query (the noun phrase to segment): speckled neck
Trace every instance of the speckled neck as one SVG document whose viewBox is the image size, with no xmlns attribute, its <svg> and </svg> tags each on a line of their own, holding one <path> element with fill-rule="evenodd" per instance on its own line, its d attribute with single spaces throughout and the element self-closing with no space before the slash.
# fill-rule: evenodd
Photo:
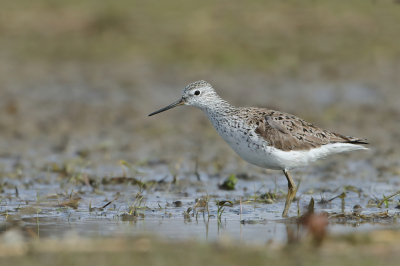
<svg viewBox="0 0 400 266">
<path fill-rule="evenodd" d="M 229 104 L 229 103 L 218 96 L 218 98 L 214 99 L 215 100 L 209 102 L 208 105 L 203 108 L 201 108 L 210 119 L 215 118 L 220 118 L 225 117 L 231 113 L 232 111 L 236 109 L 235 107 Z"/>
</svg>

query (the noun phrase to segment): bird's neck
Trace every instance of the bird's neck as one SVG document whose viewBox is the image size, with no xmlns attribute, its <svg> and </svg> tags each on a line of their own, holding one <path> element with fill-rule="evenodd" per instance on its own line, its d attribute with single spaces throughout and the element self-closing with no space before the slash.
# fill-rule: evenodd
<svg viewBox="0 0 400 266">
<path fill-rule="evenodd" d="M 233 111 L 235 110 L 235 107 L 231 105 L 226 101 L 221 98 L 219 98 L 215 101 L 214 101 L 203 108 L 202 109 L 209 118 L 211 119 L 211 117 L 216 118 L 220 118 L 224 117 L 228 115 Z"/>
</svg>

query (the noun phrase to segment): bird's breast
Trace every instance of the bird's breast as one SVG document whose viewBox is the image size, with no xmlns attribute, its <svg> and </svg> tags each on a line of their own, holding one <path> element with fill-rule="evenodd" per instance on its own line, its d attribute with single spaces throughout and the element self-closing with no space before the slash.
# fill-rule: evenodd
<svg viewBox="0 0 400 266">
<path fill-rule="evenodd" d="M 231 121 L 232 122 L 224 121 L 216 121 L 213 125 L 218 133 L 225 141 L 241 158 L 250 163 L 257 166 L 264 168 L 281 170 L 282 168 L 281 164 L 276 159 L 273 153 L 273 150 L 264 139 L 259 137 L 254 131 L 255 129 L 251 128 L 244 124 L 239 122 L 235 124 Z"/>
</svg>

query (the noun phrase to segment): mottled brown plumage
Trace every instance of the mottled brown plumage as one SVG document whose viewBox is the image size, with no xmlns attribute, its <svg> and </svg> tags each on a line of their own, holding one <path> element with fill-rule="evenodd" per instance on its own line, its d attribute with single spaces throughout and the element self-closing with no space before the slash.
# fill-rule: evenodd
<svg viewBox="0 0 400 266">
<path fill-rule="evenodd" d="M 249 125 L 254 123 L 259 126 L 256 128 L 255 133 L 261 136 L 270 144 L 268 145 L 284 151 L 299 150 L 308 150 L 319 147 L 326 144 L 333 143 L 339 143 L 366 144 L 365 139 L 361 139 L 342 135 L 324 130 L 293 115 L 285 113 L 266 109 L 261 113 L 259 108 L 257 112 L 253 113 L 249 118 Z"/>
</svg>

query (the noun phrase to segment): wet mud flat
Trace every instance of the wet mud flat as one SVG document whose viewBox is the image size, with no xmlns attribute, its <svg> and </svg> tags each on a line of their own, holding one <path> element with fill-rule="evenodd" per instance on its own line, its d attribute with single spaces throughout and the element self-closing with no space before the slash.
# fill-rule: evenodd
<svg viewBox="0 0 400 266">
<path fill-rule="evenodd" d="M 199 170 L 195 163 L 189 164 L 178 162 L 171 167 L 163 161 L 143 161 L 135 165 L 122 160 L 113 164 L 94 165 L 80 155 L 75 158 L 48 162 L 37 168 L 31 166 L 33 162 L 2 158 L 0 162 L 4 170 L 1 189 L 1 229 L 3 233 L 13 229 L 19 229 L 27 239 L 44 238 L 64 238 L 75 234 L 85 238 L 100 237 L 116 237 L 150 235 L 173 240 L 216 240 L 227 237 L 247 242 L 266 243 L 272 241 L 283 244 L 291 239 L 293 233 L 302 234 L 308 231 L 304 219 L 311 211 L 323 218 L 327 232 L 334 234 L 365 232 L 397 227 L 400 210 L 396 188 L 398 184 L 397 176 L 385 177 L 384 182 L 376 177 L 377 173 L 369 169 L 365 161 L 348 161 L 340 157 L 333 158 L 333 162 L 324 162 L 314 168 L 294 171 L 299 187 L 297 199 L 293 204 L 289 213 L 290 218 L 282 219 L 281 214 L 283 209 L 286 190 L 285 178 L 271 171 L 229 174 L 223 172 L 211 175 Z"/>
<path fill-rule="evenodd" d="M 99 265 L 125 265 L 132 262 L 145 264 L 182 265 L 205 263 L 210 265 L 233 264 L 241 265 L 249 263 L 256 264 L 275 263 L 279 265 L 292 265 L 297 262 L 312 265 L 396 265 L 399 257 L 398 201 L 396 196 L 386 199 L 397 185 L 397 176 L 386 176 L 384 182 L 367 174 L 377 175 L 372 171 L 360 171 L 369 167 L 362 161 L 347 161 L 339 157 L 310 169 L 293 171 L 300 179 L 299 194 L 290 211 L 290 218 L 282 219 L 281 215 L 284 205 L 286 180 L 272 172 L 227 174 L 223 171 L 219 174 L 210 175 L 200 170 L 193 164 L 176 163 L 171 166 L 162 160 L 153 160 L 134 165 L 122 161 L 112 164 L 89 165 L 88 160 L 80 157 L 57 162 L 53 161 L 35 169 L 27 162 L 1 158 L 4 169 L 0 215 L 0 261 L 8 265 L 42 265 L 50 261 L 53 265 L 70 265 L 88 263 Z M 342 170 L 333 171 L 336 178 L 331 177 L 329 167 Z"/>
</svg>

